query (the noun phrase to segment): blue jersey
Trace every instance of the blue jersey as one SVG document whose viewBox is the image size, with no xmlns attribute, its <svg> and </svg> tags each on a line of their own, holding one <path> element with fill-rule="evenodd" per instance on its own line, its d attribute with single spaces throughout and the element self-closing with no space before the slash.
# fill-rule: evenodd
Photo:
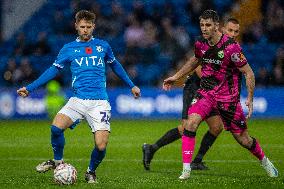
<svg viewBox="0 0 284 189">
<path fill-rule="evenodd" d="M 72 84 L 74 96 L 81 99 L 104 100 L 108 99 L 106 88 L 106 65 L 108 64 L 116 74 L 120 78 L 131 88 L 135 86 L 129 78 L 127 74 L 120 63 L 116 60 L 110 47 L 108 43 L 102 40 L 92 38 L 87 42 L 83 42 L 78 39 L 76 41 L 66 44 L 60 51 L 58 56 L 56 60 L 51 67 L 44 72 L 37 80 L 30 84 L 26 87 L 29 92 L 31 92 L 48 81 L 54 78 L 59 72 L 59 70 L 69 66 L 72 74 Z"/>
<path fill-rule="evenodd" d="M 112 64 L 115 60 L 112 50 L 109 44 L 105 41 L 93 38 L 87 42 L 83 42 L 78 39 L 72 42 L 65 45 L 60 51 L 55 62 L 54 61 L 53 65 L 59 68 L 70 67 L 72 75 L 72 85 L 73 91 L 75 96 L 82 99 L 106 99 L 108 98 L 106 90 L 106 64 Z"/>
</svg>

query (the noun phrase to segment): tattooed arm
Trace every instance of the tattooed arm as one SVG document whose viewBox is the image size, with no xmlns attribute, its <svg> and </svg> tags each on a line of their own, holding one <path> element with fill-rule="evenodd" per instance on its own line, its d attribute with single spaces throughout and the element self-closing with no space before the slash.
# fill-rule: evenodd
<svg viewBox="0 0 284 189">
<path fill-rule="evenodd" d="M 242 67 L 238 69 L 244 74 L 246 81 L 247 90 L 248 94 L 246 102 L 246 104 L 248 107 L 249 111 L 247 117 L 248 120 L 251 116 L 253 111 L 253 99 L 255 84 L 255 77 L 253 72 L 249 64 L 247 64 Z"/>
<path fill-rule="evenodd" d="M 179 81 L 179 79 L 188 74 L 192 74 L 198 66 L 200 63 L 198 59 L 194 56 L 193 56 L 183 65 L 181 69 L 172 76 L 164 80 L 163 85 L 163 89 L 166 90 L 170 90 L 172 85 L 176 85 Z"/>
</svg>

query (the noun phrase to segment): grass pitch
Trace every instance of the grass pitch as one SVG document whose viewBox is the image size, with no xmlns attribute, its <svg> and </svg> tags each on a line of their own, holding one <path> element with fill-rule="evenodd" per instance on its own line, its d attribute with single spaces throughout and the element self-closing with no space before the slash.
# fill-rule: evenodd
<svg viewBox="0 0 284 189">
<path fill-rule="evenodd" d="M 0 121 L 0 188 L 25 188 L 29 189 L 34 188 L 122 188 L 191 188 L 266 188 L 284 188 L 284 167 L 283 163 L 284 153 L 284 142 L 283 138 L 284 132 L 284 127 L 283 120 L 252 120 L 249 125 L 250 134 L 258 139 L 266 154 L 274 163 L 279 172 L 279 178 L 269 178 L 256 159 L 245 149 L 235 142 L 232 136 L 227 132 L 223 132 L 205 157 L 205 161 L 211 170 L 203 171 L 193 171 L 190 180 L 179 182 L 178 177 L 182 169 L 181 156 L 181 140 L 177 141 L 161 149 L 156 153 L 152 162 L 150 172 L 144 171 L 142 163 L 142 152 L 141 147 L 144 142 L 153 143 L 168 130 L 176 126 L 180 122 L 173 120 L 151 120 L 125 121 L 113 120 L 111 124 L 112 132 L 110 138 L 106 157 L 103 162 L 97 170 L 98 182 L 100 183 L 94 185 L 85 183 L 84 178 L 84 173 L 88 165 L 90 154 L 93 147 L 93 137 L 87 124 L 83 122 L 73 130 L 67 130 L 65 133 L 66 141 L 64 157 L 65 161 L 75 166 L 78 172 L 78 180 L 73 186 L 59 186 L 53 182 L 53 170 L 44 174 L 40 174 L 35 171 L 35 165 L 53 157 L 50 144 L 50 130 L 48 121 Z M 203 123 L 198 130 L 196 152 L 202 137 L 207 130 L 207 126 Z"/>
</svg>

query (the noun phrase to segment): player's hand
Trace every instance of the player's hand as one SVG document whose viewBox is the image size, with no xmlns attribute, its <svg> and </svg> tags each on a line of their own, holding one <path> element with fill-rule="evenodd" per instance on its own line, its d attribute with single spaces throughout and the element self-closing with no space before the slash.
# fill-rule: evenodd
<svg viewBox="0 0 284 189">
<path fill-rule="evenodd" d="M 28 89 L 27 91 L 26 87 L 23 87 L 17 90 L 18 95 L 23 97 L 27 97 L 29 94 Z"/>
<path fill-rule="evenodd" d="M 140 89 L 136 86 L 134 86 L 131 90 L 132 93 L 135 99 L 139 98 L 141 95 Z"/>
<path fill-rule="evenodd" d="M 248 108 L 248 116 L 247 114 L 246 119 L 250 119 L 252 115 L 253 111 L 253 101 L 249 99 L 247 99 L 245 103 L 245 104 Z"/>
<path fill-rule="evenodd" d="M 163 83 L 163 89 L 167 91 L 171 89 L 171 88 L 177 80 L 178 79 L 174 76 L 168 78 L 166 78 Z"/>
</svg>

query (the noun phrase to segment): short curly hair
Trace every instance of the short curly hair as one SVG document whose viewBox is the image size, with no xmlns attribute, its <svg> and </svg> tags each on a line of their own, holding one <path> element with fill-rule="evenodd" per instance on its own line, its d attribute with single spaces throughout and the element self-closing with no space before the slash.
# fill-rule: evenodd
<svg viewBox="0 0 284 189">
<path fill-rule="evenodd" d="M 75 16 L 76 23 L 80 22 L 82 20 L 91 21 L 93 24 L 95 21 L 96 17 L 95 13 L 85 10 L 81 10 L 77 12 Z"/>
<path fill-rule="evenodd" d="M 199 18 L 200 19 L 212 19 L 214 23 L 215 22 L 219 22 L 219 17 L 216 11 L 208 9 L 209 10 L 205 10 L 201 15 Z"/>
</svg>

